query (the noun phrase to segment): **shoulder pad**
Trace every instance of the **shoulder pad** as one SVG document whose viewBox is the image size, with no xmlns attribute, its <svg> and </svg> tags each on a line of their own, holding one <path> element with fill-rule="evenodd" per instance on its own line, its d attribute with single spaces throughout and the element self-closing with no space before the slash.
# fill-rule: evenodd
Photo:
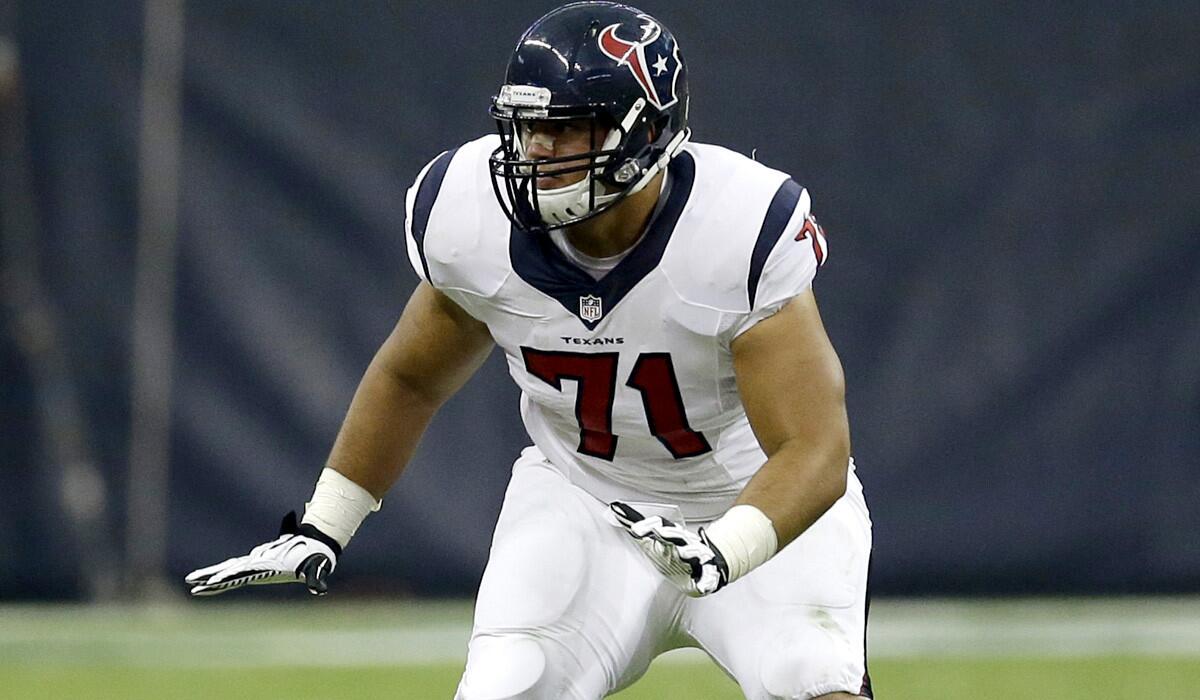
<svg viewBox="0 0 1200 700">
<path fill-rule="evenodd" d="M 763 283 L 764 270 L 775 246 L 787 232 L 798 230 L 808 214 L 809 200 L 807 193 L 786 174 L 722 147 L 691 143 L 687 148 L 696 160 L 696 175 L 689 203 L 678 223 L 663 263 L 664 270 L 677 294 L 688 303 L 730 313 L 746 313 L 760 304 L 758 290 Z"/>
<path fill-rule="evenodd" d="M 462 291 L 479 296 L 492 296 L 501 286 L 511 270 L 508 260 L 509 223 L 495 199 L 488 173 L 488 157 L 499 144 L 499 136 L 491 135 L 467 143 L 455 149 L 444 152 L 424 167 L 406 196 L 406 242 L 411 264 L 418 275 L 437 289 Z"/>
</svg>

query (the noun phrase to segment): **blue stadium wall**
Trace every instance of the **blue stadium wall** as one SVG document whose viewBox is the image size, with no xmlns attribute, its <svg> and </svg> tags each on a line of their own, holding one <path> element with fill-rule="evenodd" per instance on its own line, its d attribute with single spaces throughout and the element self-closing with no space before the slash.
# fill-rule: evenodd
<svg viewBox="0 0 1200 700">
<path fill-rule="evenodd" d="M 693 138 L 750 153 L 807 185 L 829 234 L 832 257 L 815 285 L 826 323 L 846 367 L 854 449 L 875 521 L 874 590 L 882 594 L 1200 592 L 1200 41 L 1200 5 L 1193 2 L 811 3 L 644 2 L 676 32 L 691 71 Z M 422 165 L 438 152 L 493 129 L 485 111 L 519 32 L 553 3 L 205 2 L 187 2 L 179 274 L 169 548 L 173 576 L 258 542 L 308 496 L 361 373 L 417 282 L 403 251 L 403 193 Z M 66 349 L 110 491 L 112 539 L 120 539 L 126 481 L 142 5 L 131 1 L 25 0 L 16 14 L 43 275 L 64 322 Z M 345 591 L 462 595 L 472 591 L 480 576 L 511 463 L 526 441 L 503 363 L 496 357 L 437 417 L 411 467 L 355 541 L 337 575 Z M 0 578 L 4 597 L 70 597 L 82 591 L 57 500 L 28 473 L 36 440 L 28 368 L 3 338 L 5 487 L 0 566 L 25 573 Z"/>
</svg>

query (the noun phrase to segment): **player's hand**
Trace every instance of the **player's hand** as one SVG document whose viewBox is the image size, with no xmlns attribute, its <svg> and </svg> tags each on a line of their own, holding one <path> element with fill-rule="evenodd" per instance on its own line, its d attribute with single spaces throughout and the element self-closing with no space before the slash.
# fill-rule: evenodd
<svg viewBox="0 0 1200 700">
<path fill-rule="evenodd" d="M 279 538 L 253 548 L 247 555 L 231 558 L 220 563 L 193 571 L 184 580 L 192 586 L 191 595 L 202 596 L 215 595 L 247 585 L 257 585 L 296 582 L 303 582 L 313 595 L 324 595 L 327 591 L 326 577 L 335 567 L 341 549 L 337 542 L 311 525 L 298 525 L 295 512 L 291 512 L 283 519 Z"/>
<path fill-rule="evenodd" d="M 686 594 L 693 597 L 701 597 L 715 592 L 728 583 L 729 573 L 727 563 L 719 551 L 708 540 L 702 527 L 696 535 L 660 516 L 646 517 L 627 504 L 618 501 L 610 503 L 610 507 L 619 522 L 635 539 L 657 569 Z"/>
</svg>

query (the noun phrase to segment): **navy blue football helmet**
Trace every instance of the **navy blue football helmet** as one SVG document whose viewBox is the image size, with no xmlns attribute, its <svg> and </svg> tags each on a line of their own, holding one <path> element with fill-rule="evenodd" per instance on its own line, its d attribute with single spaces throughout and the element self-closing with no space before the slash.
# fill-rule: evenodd
<svg viewBox="0 0 1200 700">
<path fill-rule="evenodd" d="M 676 40 L 665 26 L 641 10 L 612 2 L 591 1 L 568 4 L 541 17 L 522 36 L 508 64 L 505 82 L 493 100 L 491 111 L 500 132 L 501 144 L 491 155 L 489 165 L 496 196 L 508 217 L 520 228 L 533 231 L 565 227 L 596 216 L 646 186 L 668 163 L 687 140 L 688 88 L 686 70 Z M 589 120 L 592 146 L 587 153 L 553 158 L 529 158 L 522 137 L 530 121 Z M 582 172 L 586 175 L 579 183 L 552 189 L 537 187 L 538 178 Z"/>
</svg>

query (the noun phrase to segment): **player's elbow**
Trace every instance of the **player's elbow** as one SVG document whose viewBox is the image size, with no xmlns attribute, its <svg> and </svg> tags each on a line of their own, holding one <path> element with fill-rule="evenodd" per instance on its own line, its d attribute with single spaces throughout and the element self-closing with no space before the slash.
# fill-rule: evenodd
<svg viewBox="0 0 1200 700">
<path fill-rule="evenodd" d="M 845 494 L 847 488 L 850 453 L 851 449 L 848 429 L 837 431 L 836 435 L 831 437 L 828 443 L 820 466 L 821 472 L 818 482 L 827 507 L 830 507 Z"/>
<path fill-rule="evenodd" d="M 819 430 L 821 447 L 818 453 L 820 476 L 818 480 L 822 486 L 822 491 L 830 507 L 846 493 L 851 447 L 848 418 L 845 403 L 845 380 L 840 364 L 835 362 L 830 366 L 826 376 L 827 384 L 827 399 L 824 410 L 820 413 L 822 429 Z"/>
<path fill-rule="evenodd" d="M 850 452 L 849 433 L 839 434 L 831 431 L 818 440 L 797 440 L 784 443 L 778 453 L 782 462 L 791 462 L 798 469 L 797 474 L 804 474 L 806 498 L 810 499 L 823 512 L 832 506 L 846 493 Z"/>
<path fill-rule="evenodd" d="M 824 497 L 826 509 L 833 506 L 846 492 L 849 455 L 848 446 L 845 451 L 838 451 L 838 458 L 830 459 L 825 466 L 820 482 L 822 487 L 821 491 Z"/>
</svg>

